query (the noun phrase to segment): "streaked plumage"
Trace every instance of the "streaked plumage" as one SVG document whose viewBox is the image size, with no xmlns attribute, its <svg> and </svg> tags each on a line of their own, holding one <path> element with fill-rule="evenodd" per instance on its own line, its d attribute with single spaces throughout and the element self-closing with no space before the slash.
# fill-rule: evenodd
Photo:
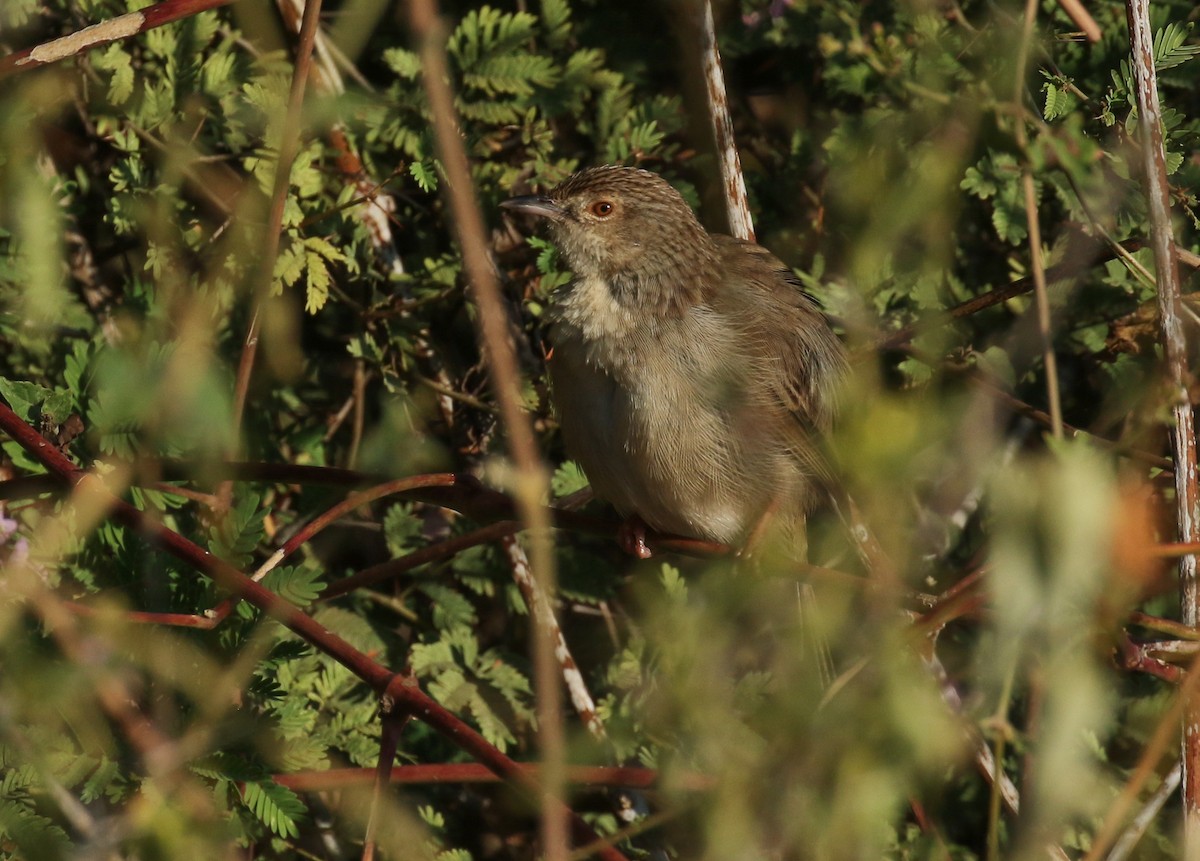
<svg viewBox="0 0 1200 861">
<path fill-rule="evenodd" d="M 568 453 L 582 465 L 597 495 L 611 502 L 625 516 L 637 515 L 655 529 L 730 543 L 741 541 L 769 506 L 778 503 L 780 516 L 800 520 L 819 494 L 812 435 L 828 431 L 835 415 L 837 386 L 845 368 L 844 350 L 815 302 L 801 290 L 783 264 L 761 246 L 706 232 L 677 191 L 654 173 L 610 165 L 581 171 L 543 197 L 518 198 L 504 205 L 549 218 L 552 236 L 575 279 L 556 294 L 550 313 L 551 373 L 553 392 Z"/>
</svg>

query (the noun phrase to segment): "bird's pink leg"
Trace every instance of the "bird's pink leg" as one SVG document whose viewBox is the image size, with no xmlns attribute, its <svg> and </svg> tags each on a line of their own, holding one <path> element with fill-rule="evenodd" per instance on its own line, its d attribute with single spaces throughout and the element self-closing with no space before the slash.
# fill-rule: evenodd
<svg viewBox="0 0 1200 861">
<path fill-rule="evenodd" d="M 618 529 L 616 538 L 619 544 L 624 551 L 639 559 L 646 559 L 652 557 L 652 552 L 645 542 L 646 524 L 638 515 L 634 514 L 624 520 Z"/>
</svg>

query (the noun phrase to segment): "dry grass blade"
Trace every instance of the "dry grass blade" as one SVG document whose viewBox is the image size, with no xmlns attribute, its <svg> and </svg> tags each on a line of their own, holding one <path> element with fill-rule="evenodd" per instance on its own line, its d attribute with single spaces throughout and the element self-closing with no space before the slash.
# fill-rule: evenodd
<svg viewBox="0 0 1200 861">
<path fill-rule="evenodd" d="M 532 571 L 544 594 L 553 595 L 557 589 L 549 519 L 541 503 L 549 492 L 549 478 L 520 395 L 520 372 L 510 337 L 509 320 L 489 254 L 486 230 L 474 191 L 470 168 L 457 123 L 445 51 L 445 38 L 434 0 L 413 0 L 408 4 L 410 25 L 419 49 L 425 89 L 431 106 L 438 149 L 445 171 L 445 184 L 472 298 L 477 303 L 479 334 L 515 467 L 513 485 L 519 513 L 528 530 Z M 543 770 L 542 840 L 549 861 L 565 861 L 568 853 L 568 822 L 560 809 L 565 783 L 565 745 L 555 644 L 549 628 L 534 626 L 534 671 Z"/>
</svg>

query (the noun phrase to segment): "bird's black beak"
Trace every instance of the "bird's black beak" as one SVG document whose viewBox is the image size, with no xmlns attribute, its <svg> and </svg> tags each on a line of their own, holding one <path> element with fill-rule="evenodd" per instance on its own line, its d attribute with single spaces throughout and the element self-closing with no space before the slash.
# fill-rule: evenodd
<svg viewBox="0 0 1200 861">
<path fill-rule="evenodd" d="M 548 218 L 557 221 L 566 218 L 566 211 L 560 204 L 545 196 L 537 195 L 529 195 L 512 198 L 501 202 L 500 207 L 532 215 Z"/>
</svg>

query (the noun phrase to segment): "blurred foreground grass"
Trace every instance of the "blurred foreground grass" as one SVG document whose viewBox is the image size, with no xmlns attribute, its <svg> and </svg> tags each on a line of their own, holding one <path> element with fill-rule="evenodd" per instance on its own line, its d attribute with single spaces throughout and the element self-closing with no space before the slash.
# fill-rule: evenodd
<svg viewBox="0 0 1200 861">
<path fill-rule="evenodd" d="M 609 732 L 599 744 L 568 714 L 573 762 L 649 764 L 664 776 L 646 800 L 664 819 L 625 852 L 714 859 L 1081 857 L 1170 705 L 1172 676 L 1191 648 L 1164 620 L 1178 617 L 1173 585 L 1150 546 L 1175 539 L 1149 269 L 1123 6 L 1093 3 L 1103 40 L 1085 44 L 1055 3 L 1043 4 L 1018 88 L 1019 5 L 755 1 L 718 8 L 735 120 L 760 241 L 781 256 L 838 319 L 857 358 L 833 455 L 890 565 L 868 573 L 837 523 L 814 523 L 811 571 L 768 550 L 746 563 L 673 556 L 632 564 L 606 538 L 560 532 L 560 619 Z M 268 208 L 291 72 L 291 38 L 268 3 L 237 3 L 0 83 L 0 396 L 22 418 L 146 514 L 248 574 L 346 491 L 297 476 L 230 483 L 226 460 L 353 468 L 391 478 L 445 469 L 491 476 L 504 450 L 444 205 L 417 57 L 391 6 L 328 3 L 276 260 L 264 259 Z M 224 596 L 207 578 L 106 517 L 95 496 L 9 481 L 44 471 L 25 449 L 6 439 L 0 472 L 0 853 L 12 858 L 351 858 L 362 851 L 371 785 L 296 792 L 284 778 L 378 761 L 378 698 L 350 670 L 243 603 L 211 630 L 196 622 Z M 582 483 L 562 454 L 543 382 L 541 309 L 561 274 L 546 244 L 524 239 L 494 206 L 500 198 L 552 184 L 580 165 L 625 161 L 666 174 L 717 228 L 713 161 L 687 55 L 672 40 L 681 10 L 548 0 L 533 7 L 447 5 L 456 104 L 526 374 L 525 393 L 561 496 Z M 538 759 L 526 612 L 503 552 L 487 543 L 329 602 L 318 598 L 327 584 L 479 525 L 408 497 L 361 505 L 301 547 L 262 581 L 387 669 L 413 672 L 428 693 L 517 760 Z M 538 855 L 533 810 L 497 785 L 408 784 L 386 800 L 378 846 L 387 857 L 526 858 Z M 1161 2 L 1153 7 L 1180 247 L 1195 253 L 1199 69 L 1191 3 Z M 1028 289 L 958 318 L 942 313 L 1031 275 L 1021 172 L 1032 173 L 1050 283 L 1063 414 L 1079 438 L 1050 439 L 1045 375 Z M 0 47 L 14 51 L 128 10 L 116 0 L 8 2 L 0 10 Z M 1169 802 L 1130 851 L 1136 858 L 1183 858 L 1178 804 Z M 418 721 L 399 738 L 402 763 L 439 763 L 469 758 Z M 253 313 L 261 314 L 261 344 L 240 426 L 234 380 Z M 603 833 L 619 827 L 608 794 L 580 787 L 571 801 Z M 1022 800 L 1018 814 L 976 764 L 995 755 Z M 1142 802 L 1170 772 L 1174 747 L 1151 760 Z M 151 625 L 126 611 L 174 614 L 192 627 Z"/>
</svg>

